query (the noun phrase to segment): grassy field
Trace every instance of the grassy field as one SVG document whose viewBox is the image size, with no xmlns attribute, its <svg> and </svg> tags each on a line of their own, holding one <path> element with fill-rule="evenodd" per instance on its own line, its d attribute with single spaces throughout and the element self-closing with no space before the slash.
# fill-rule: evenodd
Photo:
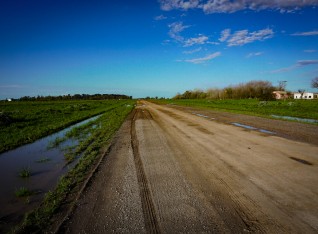
<svg viewBox="0 0 318 234">
<path fill-rule="evenodd" d="M 115 104 L 99 118 L 91 123 L 79 127 L 68 133 L 68 137 L 74 137 L 83 138 L 81 142 L 74 152 L 80 151 L 82 156 L 76 166 L 63 177 L 60 180 L 55 190 L 47 193 L 40 207 L 27 214 L 22 224 L 15 229 L 14 233 L 44 233 L 50 224 L 52 217 L 57 214 L 67 199 L 69 195 L 76 194 L 81 187 L 81 184 L 85 181 L 89 174 L 95 166 L 98 160 L 102 155 L 101 153 L 110 142 L 114 134 L 120 127 L 127 116 L 134 107 L 135 102 L 131 100 L 127 101 L 122 101 Z"/>
<path fill-rule="evenodd" d="M 318 120 L 318 100 L 305 100 L 267 101 L 260 101 L 256 99 L 229 100 L 219 100 L 197 99 L 179 99 L 177 100 L 168 99 L 164 100 L 151 100 L 154 102 L 161 104 L 172 104 L 184 106 L 195 107 L 206 109 L 210 109 L 229 112 L 260 116 L 267 117 L 271 117 L 271 115 L 289 116 L 303 118 L 314 119 Z"/>
<path fill-rule="evenodd" d="M 130 100 L 111 100 L 95 101 L 52 101 L 20 102 L 0 102 L 0 153 L 14 148 L 21 145 L 32 142 L 44 136 L 48 135 L 87 118 L 100 114 L 127 103 L 134 103 Z"/>
</svg>

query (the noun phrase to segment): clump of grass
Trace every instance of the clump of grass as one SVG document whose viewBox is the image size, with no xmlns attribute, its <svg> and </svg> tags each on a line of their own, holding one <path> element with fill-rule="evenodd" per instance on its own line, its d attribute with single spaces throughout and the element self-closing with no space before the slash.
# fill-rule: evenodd
<svg viewBox="0 0 318 234">
<path fill-rule="evenodd" d="M 46 157 L 42 157 L 44 158 L 41 158 L 35 161 L 38 163 L 43 163 L 51 161 L 51 159 Z"/>
<path fill-rule="evenodd" d="M 16 197 L 28 197 L 28 196 L 32 195 L 32 190 L 31 192 L 28 188 L 24 187 L 20 187 L 20 188 L 15 190 L 15 193 Z"/>
<path fill-rule="evenodd" d="M 19 176 L 23 178 L 27 178 L 31 176 L 31 171 L 29 167 L 24 167 L 24 169 L 23 167 L 19 173 Z"/>
<path fill-rule="evenodd" d="M 59 146 L 60 144 L 66 140 L 66 137 L 56 137 L 53 141 L 49 142 L 48 146 L 46 147 L 49 149 L 55 148 Z"/>
</svg>

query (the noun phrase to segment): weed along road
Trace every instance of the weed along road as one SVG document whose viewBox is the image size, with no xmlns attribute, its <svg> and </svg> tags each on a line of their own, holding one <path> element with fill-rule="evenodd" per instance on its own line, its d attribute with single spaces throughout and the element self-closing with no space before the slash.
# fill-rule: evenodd
<svg viewBox="0 0 318 234">
<path fill-rule="evenodd" d="M 217 122 L 210 118 L 205 118 L 171 107 L 141 101 L 132 114 L 125 122 L 115 137 L 112 147 L 100 165 L 90 183 L 78 200 L 73 211 L 60 228 L 59 233 L 239 233 L 250 232 L 273 233 L 318 233 L 318 145 L 286 139 L 274 135 Z"/>
</svg>

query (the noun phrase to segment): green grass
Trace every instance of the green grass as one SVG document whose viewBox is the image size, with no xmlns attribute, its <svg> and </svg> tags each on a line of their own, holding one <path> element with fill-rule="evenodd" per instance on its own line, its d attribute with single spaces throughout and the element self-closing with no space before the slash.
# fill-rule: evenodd
<svg viewBox="0 0 318 234">
<path fill-rule="evenodd" d="M 38 139 L 65 128 L 66 127 L 83 120 L 105 112 L 124 104 L 132 103 L 131 100 L 87 100 L 83 101 L 47 101 L 25 102 L 21 101 L 13 102 L 0 102 L 0 153 L 17 147 L 24 144 L 33 142 Z M 54 144 L 62 143 L 57 141 Z"/>
<path fill-rule="evenodd" d="M 63 137 L 64 138 L 58 137 L 56 137 L 53 141 L 49 142 L 48 147 L 46 148 L 50 149 L 58 147 L 60 144 L 64 142 L 67 138 Z"/>
<path fill-rule="evenodd" d="M 51 161 L 51 159 L 46 157 L 42 157 L 44 158 L 41 158 L 35 161 L 38 163 L 45 163 Z"/>
<path fill-rule="evenodd" d="M 21 169 L 19 173 L 19 176 L 23 178 L 27 178 L 31 176 L 31 171 L 29 167 L 25 167 Z"/>
<path fill-rule="evenodd" d="M 32 195 L 33 194 L 32 191 L 31 192 L 28 188 L 24 187 L 20 187 L 20 188 L 15 190 L 15 193 L 16 197 L 27 197 Z"/>
<path fill-rule="evenodd" d="M 318 120 L 318 100 L 295 100 L 258 101 L 257 99 L 225 100 L 219 100 L 197 99 L 187 99 L 177 100 L 168 99 L 164 100 L 151 100 L 154 102 L 161 104 L 174 104 L 184 106 L 195 107 L 205 109 L 209 109 L 229 112 L 260 116 L 267 117 L 271 117 L 271 115 L 275 115 L 297 117 L 301 118 L 314 119 Z"/>
<path fill-rule="evenodd" d="M 80 148 L 83 155 L 75 167 L 71 170 L 65 176 L 61 178 L 57 186 L 54 190 L 47 193 L 42 203 L 38 208 L 26 215 L 23 223 L 14 231 L 18 233 L 41 233 L 46 232 L 53 216 L 58 212 L 60 208 L 67 199 L 67 196 L 80 188 L 81 183 L 85 180 L 92 169 L 96 164 L 101 155 L 103 148 L 109 144 L 114 134 L 122 124 L 126 117 L 131 111 L 133 109 L 134 101 L 129 101 L 127 106 L 127 104 L 120 105 L 104 113 L 98 120 L 99 127 L 94 129 L 94 130 Z"/>
</svg>

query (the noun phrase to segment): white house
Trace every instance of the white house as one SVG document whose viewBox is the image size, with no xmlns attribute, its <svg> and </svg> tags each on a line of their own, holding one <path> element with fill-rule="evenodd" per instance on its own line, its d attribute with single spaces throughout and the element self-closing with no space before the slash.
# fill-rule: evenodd
<svg viewBox="0 0 318 234">
<path fill-rule="evenodd" d="M 294 99 L 317 99 L 318 97 L 318 93 L 306 92 L 304 92 L 303 95 L 300 93 L 294 93 Z"/>
</svg>

